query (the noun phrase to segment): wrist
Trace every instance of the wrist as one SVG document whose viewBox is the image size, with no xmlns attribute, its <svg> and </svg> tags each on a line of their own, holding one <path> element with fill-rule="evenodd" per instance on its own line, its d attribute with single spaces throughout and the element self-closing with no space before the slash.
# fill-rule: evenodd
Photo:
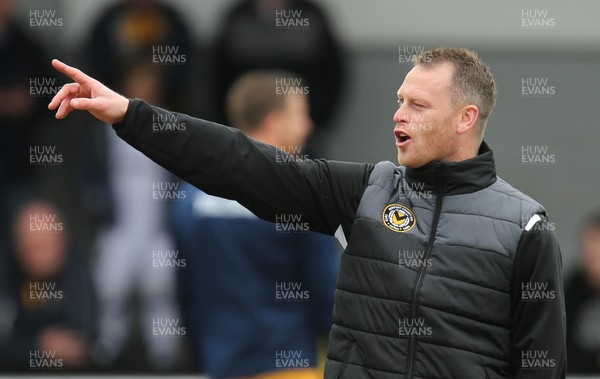
<svg viewBox="0 0 600 379">
<path fill-rule="evenodd" d="M 117 108 L 118 109 L 117 113 L 118 117 L 117 118 L 113 124 L 120 124 L 124 119 L 128 109 L 129 105 L 129 99 L 125 97 L 120 95 L 119 97 L 120 97 Z"/>
</svg>

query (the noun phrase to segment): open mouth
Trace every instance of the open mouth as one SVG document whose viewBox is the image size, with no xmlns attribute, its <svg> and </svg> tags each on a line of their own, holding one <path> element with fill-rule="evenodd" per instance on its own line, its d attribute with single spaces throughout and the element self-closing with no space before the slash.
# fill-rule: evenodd
<svg viewBox="0 0 600 379">
<path fill-rule="evenodd" d="M 410 135 L 407 134 L 401 131 L 396 131 L 394 132 L 396 139 L 396 145 L 399 146 L 403 146 L 407 144 L 411 139 Z"/>
</svg>

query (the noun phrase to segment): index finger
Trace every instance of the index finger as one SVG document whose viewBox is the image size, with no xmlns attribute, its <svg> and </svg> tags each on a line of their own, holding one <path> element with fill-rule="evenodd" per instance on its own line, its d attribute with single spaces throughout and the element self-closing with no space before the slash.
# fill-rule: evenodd
<svg viewBox="0 0 600 379">
<path fill-rule="evenodd" d="M 53 59 L 52 62 L 53 67 L 60 72 L 68 76 L 75 81 L 81 84 L 91 83 L 94 79 L 84 73 L 80 70 L 70 66 L 64 63 L 57 59 Z"/>
</svg>

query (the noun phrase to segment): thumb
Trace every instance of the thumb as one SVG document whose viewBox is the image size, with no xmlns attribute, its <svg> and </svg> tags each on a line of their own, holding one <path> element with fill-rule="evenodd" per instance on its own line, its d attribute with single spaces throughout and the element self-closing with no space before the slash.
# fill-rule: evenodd
<svg viewBox="0 0 600 379">
<path fill-rule="evenodd" d="M 90 110 L 96 108 L 97 105 L 95 100 L 94 99 L 82 98 L 75 98 L 70 101 L 70 105 L 73 109 L 82 110 Z"/>
</svg>

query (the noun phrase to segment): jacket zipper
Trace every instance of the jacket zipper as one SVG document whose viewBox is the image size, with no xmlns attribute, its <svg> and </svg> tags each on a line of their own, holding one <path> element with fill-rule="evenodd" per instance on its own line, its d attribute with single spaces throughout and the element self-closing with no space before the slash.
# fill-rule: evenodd
<svg viewBox="0 0 600 379">
<path fill-rule="evenodd" d="M 345 371 L 349 363 L 349 360 L 352 353 L 355 347 L 355 343 L 353 342 L 352 342 L 349 350 L 348 353 L 345 358 L 344 361 L 342 368 L 338 376 L 337 375 L 337 379 L 342 379 Z"/>
<path fill-rule="evenodd" d="M 424 258 L 426 263 L 432 251 L 437 229 L 441 209 L 444 191 L 442 165 L 440 162 L 435 163 L 438 184 L 436 202 L 430 237 Z M 415 321 L 418 307 L 418 300 L 424 275 L 428 266 L 424 263 L 418 271 L 411 303 L 411 320 Z M 412 379 L 414 374 L 414 363 L 416 356 L 416 348 L 417 336 L 411 335 L 409 340 L 408 365 L 406 379 Z"/>
</svg>

